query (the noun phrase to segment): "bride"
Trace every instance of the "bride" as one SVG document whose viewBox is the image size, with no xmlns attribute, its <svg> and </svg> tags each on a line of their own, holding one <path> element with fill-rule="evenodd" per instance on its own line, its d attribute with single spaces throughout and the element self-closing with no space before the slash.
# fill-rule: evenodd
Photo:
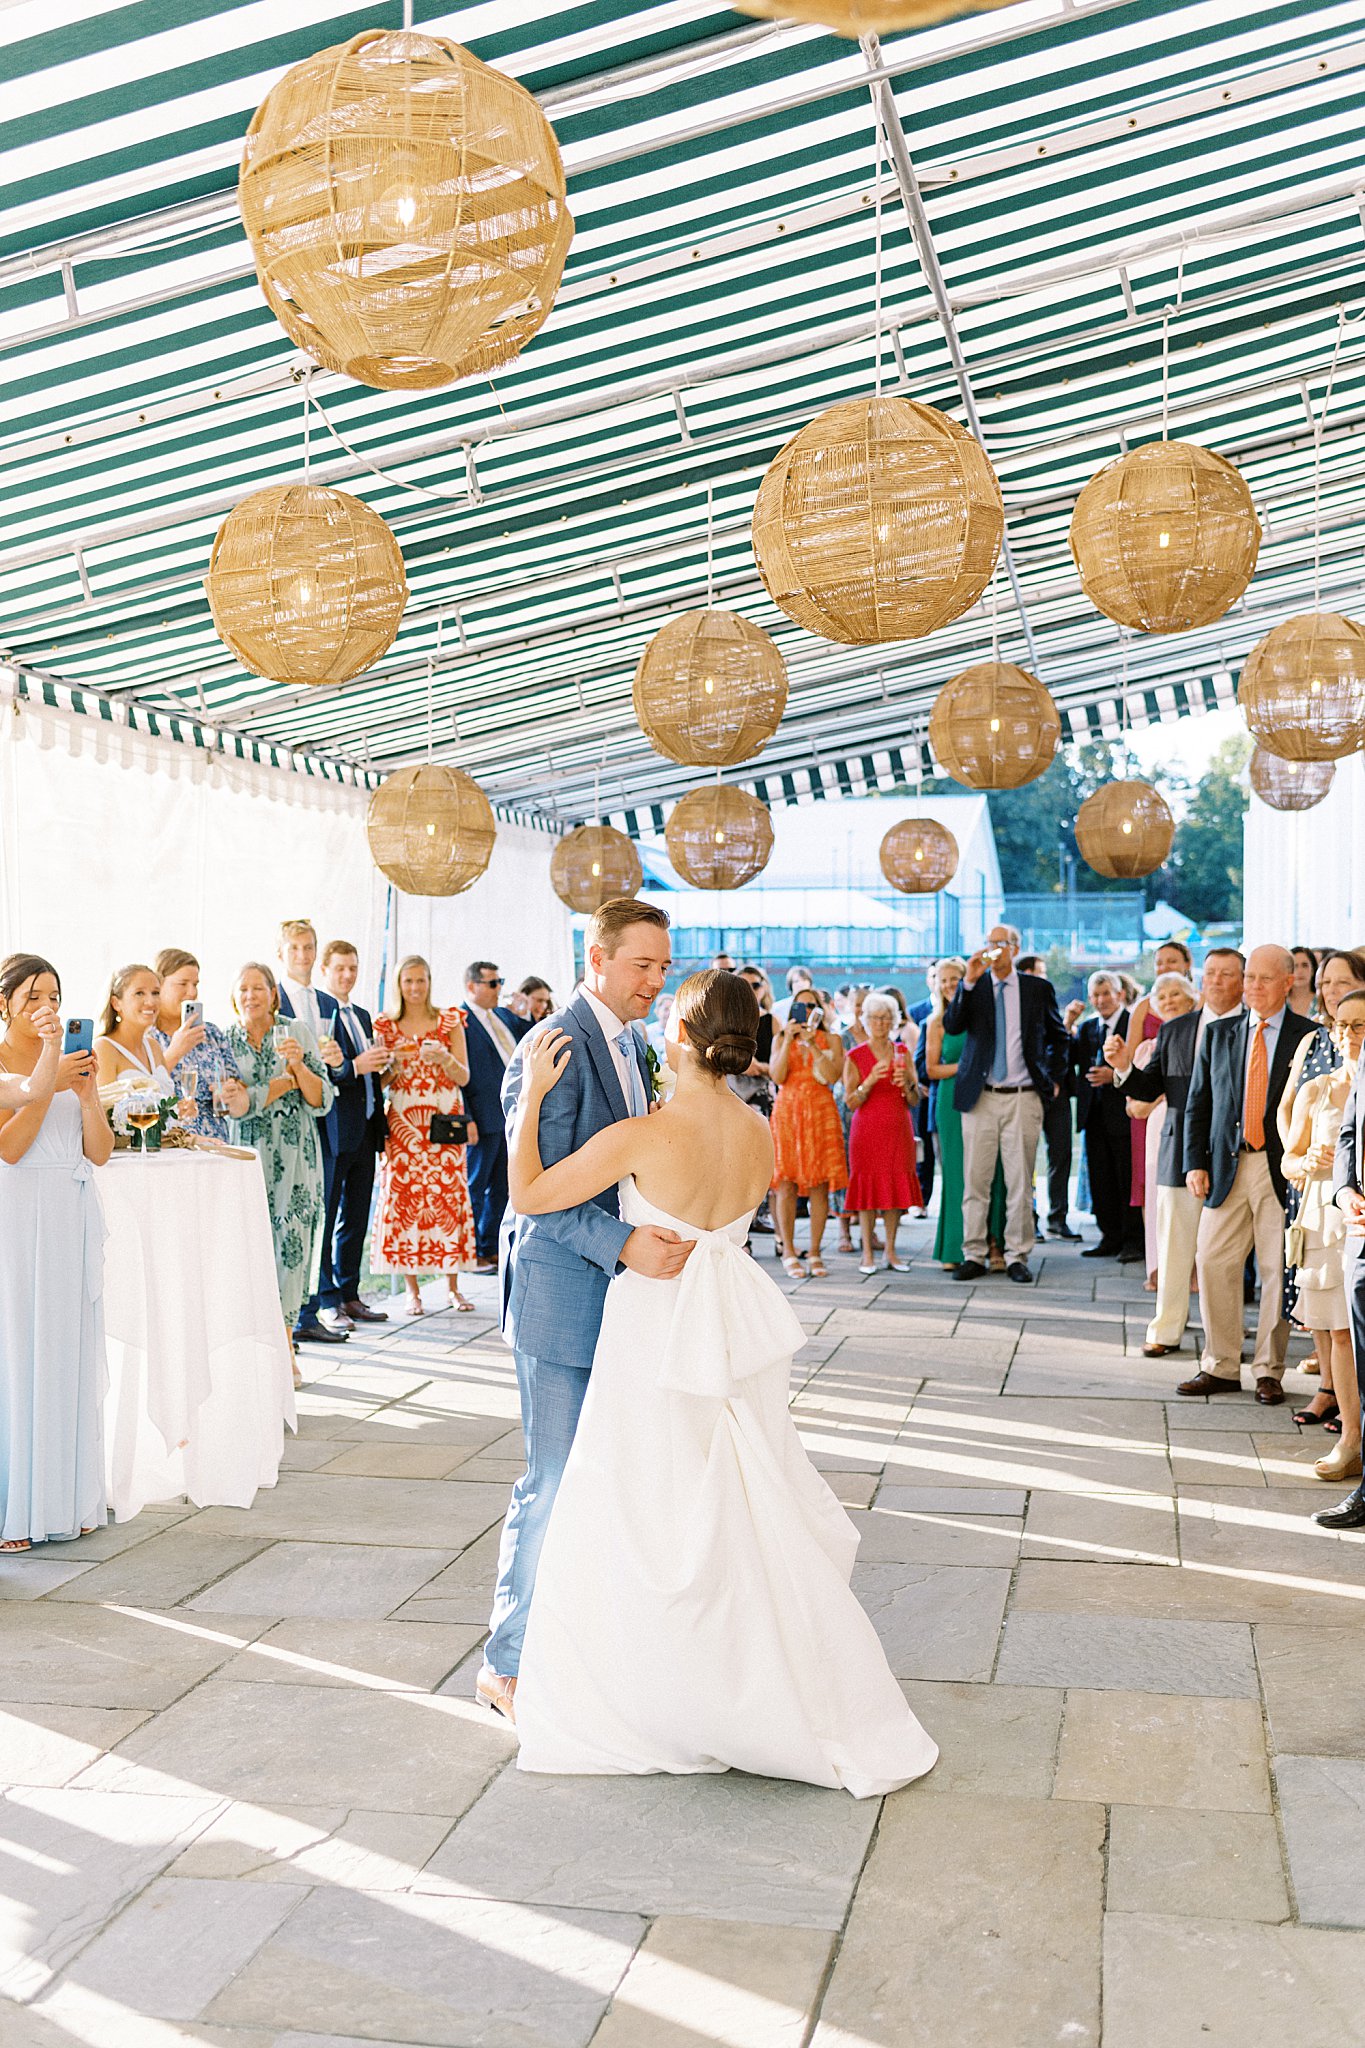
<svg viewBox="0 0 1365 2048">
<path fill-rule="evenodd" d="M 910 1711 L 850 1582 L 858 1540 L 854 1527 L 802 1450 L 788 1412 L 790 1364 L 804 1333 L 783 1296 L 745 1252 L 748 1222 L 770 1185 L 774 1156 L 766 1122 L 725 1085 L 754 1059 L 759 1009 L 747 982 L 712 969 L 682 983 L 667 1026 L 678 1083 L 672 1101 L 655 1115 L 623 1119 L 547 1170 L 537 1142 L 540 1106 L 573 1054 L 567 1038 L 553 1027 L 528 1046 L 508 1159 L 511 1205 L 529 1215 L 578 1205 L 619 1181 L 622 1221 L 664 1226 L 696 1242 L 679 1279 L 655 1281 L 626 1270 L 610 1284 L 585 1403 L 541 1554 L 516 1695 L 521 1769 L 545 1773 L 746 1772 L 846 1789 L 858 1798 L 883 1794 L 931 1770 L 938 1749 Z"/>
</svg>

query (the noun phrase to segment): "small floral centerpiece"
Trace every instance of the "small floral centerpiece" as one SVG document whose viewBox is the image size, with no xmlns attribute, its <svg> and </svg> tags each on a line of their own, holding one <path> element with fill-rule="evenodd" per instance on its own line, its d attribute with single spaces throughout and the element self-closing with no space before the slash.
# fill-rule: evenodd
<svg viewBox="0 0 1365 2048">
<path fill-rule="evenodd" d="M 151 1077 L 131 1076 L 132 1085 L 125 1088 L 109 1108 L 109 1119 L 115 1134 L 127 1140 L 131 1150 L 159 1151 L 163 1134 L 176 1113 L 177 1093 L 174 1083 L 163 1070 Z"/>
</svg>

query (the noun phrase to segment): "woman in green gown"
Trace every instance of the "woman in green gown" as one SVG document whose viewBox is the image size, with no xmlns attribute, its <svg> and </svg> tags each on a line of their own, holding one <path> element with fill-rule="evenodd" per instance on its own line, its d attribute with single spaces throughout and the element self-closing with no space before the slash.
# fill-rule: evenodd
<svg viewBox="0 0 1365 2048">
<path fill-rule="evenodd" d="M 939 961 L 933 1009 L 927 1023 L 926 1070 L 934 1090 L 930 1118 L 937 1137 L 939 1212 L 932 1256 L 948 1269 L 963 1260 L 963 1219 L 964 1177 L 962 1119 L 955 1102 L 955 1080 L 966 1033 L 947 1033 L 944 1028 L 944 1013 L 965 974 L 965 964 L 959 957 Z M 988 1236 L 992 1247 L 1003 1244 L 1006 1206 L 1003 1174 L 997 1164 L 988 1220 Z"/>
</svg>

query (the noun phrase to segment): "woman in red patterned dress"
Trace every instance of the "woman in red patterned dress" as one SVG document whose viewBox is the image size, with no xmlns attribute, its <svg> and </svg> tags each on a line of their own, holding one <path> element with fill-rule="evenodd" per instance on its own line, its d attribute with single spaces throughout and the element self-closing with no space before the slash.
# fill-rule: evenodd
<svg viewBox="0 0 1365 2048">
<path fill-rule="evenodd" d="M 472 1311 L 474 1305 L 460 1291 L 458 1275 L 475 1265 L 475 1242 L 464 1146 L 432 1144 L 430 1137 L 432 1113 L 460 1114 L 461 1088 L 469 1079 L 464 1012 L 453 1006 L 438 1011 L 432 1002 L 430 967 L 421 956 L 410 956 L 399 963 L 395 1005 L 375 1023 L 374 1039 L 391 1057 L 386 1071 L 388 1132 L 380 1173 L 380 1201 L 371 1259 L 373 1270 L 402 1272 L 406 1280 L 411 1314 L 423 1313 L 418 1275 L 434 1272 L 448 1276 L 452 1303 L 457 1310 Z"/>
</svg>

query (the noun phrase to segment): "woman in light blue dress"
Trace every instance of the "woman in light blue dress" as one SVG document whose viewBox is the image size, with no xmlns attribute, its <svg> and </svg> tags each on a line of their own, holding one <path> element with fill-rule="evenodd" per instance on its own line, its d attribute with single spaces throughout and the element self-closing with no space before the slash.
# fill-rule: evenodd
<svg viewBox="0 0 1365 2048">
<path fill-rule="evenodd" d="M 100 1406 L 106 1384 L 101 1306 L 104 1226 L 92 1169 L 108 1161 L 114 1140 L 98 1099 L 93 1054 L 60 1055 L 60 981 L 49 963 L 34 955 L 14 955 L 0 964 L 0 1387 L 0 1550 L 26 1550 L 35 1542 L 70 1539 L 106 1521 Z"/>
</svg>

